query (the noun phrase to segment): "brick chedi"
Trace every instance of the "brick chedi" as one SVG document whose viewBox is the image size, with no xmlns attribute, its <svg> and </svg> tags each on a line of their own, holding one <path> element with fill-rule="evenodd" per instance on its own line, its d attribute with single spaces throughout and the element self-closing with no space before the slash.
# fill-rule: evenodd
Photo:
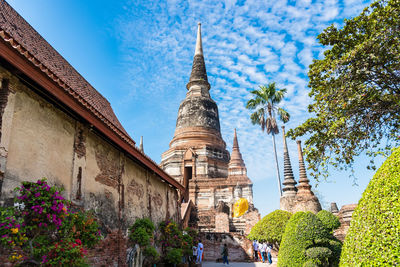
<svg viewBox="0 0 400 267">
<path fill-rule="evenodd" d="M 320 211 L 321 207 L 320 203 L 318 199 L 314 194 L 311 189 L 311 185 L 309 184 L 309 180 L 307 177 L 301 145 L 301 141 L 299 139 L 297 142 L 298 147 L 299 165 L 300 176 L 299 181 L 297 188 L 296 200 L 296 204 L 294 212 L 301 211 L 310 211 L 316 213 Z"/>
<path fill-rule="evenodd" d="M 295 188 L 296 182 L 293 173 L 290 161 L 287 145 L 285 133 L 285 128 L 286 127 L 282 126 L 283 141 L 284 149 L 284 177 L 283 186 L 284 184 L 282 197 L 280 199 L 280 209 L 292 212 L 297 191 L 296 186 Z"/>
<path fill-rule="evenodd" d="M 296 182 L 294 178 L 291 166 L 290 161 L 286 140 L 284 127 L 282 127 L 284 148 L 284 178 L 283 185 L 284 185 L 282 198 L 281 196 L 280 201 L 280 209 L 288 211 L 294 213 L 298 211 L 310 211 L 316 213 L 320 211 L 321 207 L 320 203 L 318 199 L 312 191 L 307 176 L 301 146 L 301 141 L 297 141 L 298 148 L 299 166 L 299 183 L 296 187 Z"/>
<path fill-rule="evenodd" d="M 199 22 L 195 52 L 192 69 L 187 89 L 186 98 L 180 103 L 174 136 L 167 151 L 162 154 L 161 167 L 184 186 L 187 192 L 181 195 L 182 205 L 192 201 L 196 210 L 196 218 L 191 217 L 190 225 L 197 226 L 200 231 L 221 232 L 245 232 L 247 224 L 255 224 L 259 218 L 258 212 L 254 209 L 253 202 L 252 182 L 247 176 L 246 167 L 241 155 L 235 129 L 232 156 L 226 149 L 226 144 L 221 136 L 218 109 L 217 105 L 210 95 L 209 91 L 211 87 L 208 81 L 202 46 L 201 27 Z M 235 201 L 241 197 L 247 199 L 251 208 L 245 215 L 238 219 L 232 218 L 232 208 Z M 255 217 L 255 222 L 246 222 L 246 216 Z M 258 217 L 251 213 L 257 213 Z"/>
</svg>

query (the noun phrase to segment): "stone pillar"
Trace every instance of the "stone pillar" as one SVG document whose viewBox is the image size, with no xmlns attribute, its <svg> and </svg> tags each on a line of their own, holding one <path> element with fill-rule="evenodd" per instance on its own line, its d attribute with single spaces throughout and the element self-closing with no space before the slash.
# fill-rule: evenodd
<svg viewBox="0 0 400 267">
<path fill-rule="evenodd" d="M 1 70 L 0 75 L 0 126 L 0 190 L 0 197 L 4 197 L 2 188 L 3 186 L 3 181 L 6 169 L 8 155 L 9 145 L 11 137 L 11 132 L 14 113 L 15 100 L 16 88 L 13 88 L 12 84 L 17 84 L 13 77 L 7 72 Z"/>
</svg>

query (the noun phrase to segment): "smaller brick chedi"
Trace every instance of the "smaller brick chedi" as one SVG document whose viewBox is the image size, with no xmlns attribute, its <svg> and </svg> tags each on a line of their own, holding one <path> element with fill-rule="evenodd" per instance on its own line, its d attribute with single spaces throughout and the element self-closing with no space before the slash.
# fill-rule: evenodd
<svg viewBox="0 0 400 267">
<path fill-rule="evenodd" d="M 301 147 L 301 143 L 298 139 L 297 143 L 298 147 L 299 167 L 299 184 L 296 186 L 297 183 L 294 178 L 291 165 L 286 141 L 285 130 L 284 125 L 282 128 L 283 135 L 284 153 L 284 169 L 283 194 L 280 200 L 280 209 L 288 211 L 294 213 L 298 211 L 310 211 L 316 213 L 321 210 L 321 206 L 319 201 L 312 191 L 307 176 Z"/>
<path fill-rule="evenodd" d="M 234 135 L 232 155 L 226 149 L 226 144 L 221 135 L 219 117 L 217 104 L 211 97 L 209 92 L 211 87 L 208 81 L 202 45 L 200 22 L 198 28 L 196 45 L 192 69 L 189 81 L 186 87 L 188 91 L 185 99 L 180 103 L 174 136 L 167 151 L 162 154 L 161 168 L 184 186 L 186 190 L 181 196 L 182 206 L 182 213 L 192 212 L 187 224 L 198 227 L 201 231 L 224 232 L 245 232 L 249 224 L 255 224 L 259 219 L 258 211 L 254 209 L 253 200 L 252 182 L 247 176 L 247 171 L 240 152 L 236 130 Z M 248 212 L 240 218 L 232 218 L 232 205 L 240 198 L 247 198 L 250 207 Z M 186 209 L 187 205 L 192 205 L 194 209 Z"/>
</svg>

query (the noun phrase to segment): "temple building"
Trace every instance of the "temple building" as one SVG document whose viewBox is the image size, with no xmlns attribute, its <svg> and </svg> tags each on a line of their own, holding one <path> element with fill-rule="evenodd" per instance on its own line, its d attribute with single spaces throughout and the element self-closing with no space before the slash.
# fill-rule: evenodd
<svg viewBox="0 0 400 267">
<path fill-rule="evenodd" d="M 202 46 L 200 22 L 198 28 L 196 45 L 192 69 L 189 81 L 186 87 L 188 91 L 185 99 L 181 102 L 178 113 L 175 132 L 168 150 L 162 154 L 161 168 L 184 186 L 187 192 L 181 195 L 182 207 L 182 217 L 186 216 L 188 211 L 192 213 L 191 218 L 187 217 L 188 224 L 199 227 L 200 231 L 246 233 L 259 219 L 260 215 L 253 205 L 252 181 L 247 177 L 247 170 L 240 152 L 236 129 L 234 133 L 233 147 L 231 155 L 226 149 L 226 144 L 221 135 L 219 117 L 217 104 L 211 97 L 209 92 L 211 87 L 208 81 Z M 238 218 L 232 218 L 232 205 L 240 198 L 247 198 L 250 208 L 246 214 Z M 186 208 L 191 205 L 193 209 Z"/>
<path fill-rule="evenodd" d="M 49 184 L 64 187 L 63 197 L 71 202 L 70 210 L 93 210 L 101 229 L 102 239 L 98 245 L 88 251 L 88 258 L 91 266 L 125 266 L 127 257 L 128 244 L 127 229 L 139 218 L 149 217 L 155 224 L 165 220 L 173 220 L 179 222 L 181 218 L 178 198 L 184 189 L 181 184 L 171 177 L 140 149 L 122 126 L 108 101 L 90 84 L 26 21 L 4 0 L 0 0 L 0 206 L 11 206 L 16 196 L 15 187 L 20 186 L 23 181 L 36 181 L 45 176 Z M 16 263 L 7 263 L 10 255 L 1 250 L 0 255 L 1 266 L 12 266 Z"/>
</svg>

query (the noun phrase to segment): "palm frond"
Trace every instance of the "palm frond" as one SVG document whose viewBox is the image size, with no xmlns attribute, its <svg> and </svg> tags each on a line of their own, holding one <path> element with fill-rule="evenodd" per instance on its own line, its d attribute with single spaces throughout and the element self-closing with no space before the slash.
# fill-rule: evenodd
<svg viewBox="0 0 400 267">
<path fill-rule="evenodd" d="M 278 108 L 277 113 L 278 111 L 279 118 L 282 122 L 287 123 L 290 119 L 290 115 L 287 111 L 282 108 Z"/>
<path fill-rule="evenodd" d="M 285 95 L 287 91 L 287 89 L 285 88 L 280 89 L 276 90 L 275 94 L 273 98 L 273 102 L 277 104 L 281 102 Z"/>
<path fill-rule="evenodd" d="M 260 98 L 254 98 L 256 99 L 251 99 L 247 102 L 246 107 L 247 109 L 254 110 L 256 107 L 257 109 L 258 104 L 259 106 L 261 101 Z"/>
</svg>

